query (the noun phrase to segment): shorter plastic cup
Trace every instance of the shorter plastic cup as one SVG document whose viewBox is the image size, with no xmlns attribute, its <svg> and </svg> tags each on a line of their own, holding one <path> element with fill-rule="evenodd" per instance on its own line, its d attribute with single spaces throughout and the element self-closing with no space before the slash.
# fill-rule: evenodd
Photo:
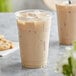
<svg viewBox="0 0 76 76">
<path fill-rule="evenodd" d="M 57 12 L 58 26 L 59 36 L 59 40 L 60 44 L 69 45 L 71 45 L 73 41 L 76 41 L 76 1 L 74 0 L 59 0 L 60 2 L 56 4 Z"/>
</svg>

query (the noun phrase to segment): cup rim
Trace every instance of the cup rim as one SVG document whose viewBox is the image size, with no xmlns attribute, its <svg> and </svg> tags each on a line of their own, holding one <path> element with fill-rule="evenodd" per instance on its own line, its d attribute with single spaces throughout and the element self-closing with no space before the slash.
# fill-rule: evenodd
<svg viewBox="0 0 76 76">
<path fill-rule="evenodd" d="M 46 17 L 43 18 L 48 18 L 53 16 L 50 15 L 52 15 L 51 11 L 40 9 L 25 9 L 27 10 L 22 10 L 15 12 L 16 17 L 19 17 L 20 13 L 23 12 L 31 12 L 36 11 L 45 12 L 46 13 Z M 24 18 L 24 17 L 23 16 L 23 18 Z M 26 18 L 25 17 L 25 19 L 26 19 Z"/>
</svg>

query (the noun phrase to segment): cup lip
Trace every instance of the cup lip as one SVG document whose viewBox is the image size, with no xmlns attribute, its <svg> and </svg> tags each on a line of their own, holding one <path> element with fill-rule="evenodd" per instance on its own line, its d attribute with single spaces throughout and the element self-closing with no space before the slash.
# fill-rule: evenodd
<svg viewBox="0 0 76 76">
<path fill-rule="evenodd" d="M 27 9 L 25 10 L 16 11 L 15 14 L 16 17 L 19 17 L 20 13 L 23 12 L 29 12 L 33 11 L 31 12 L 36 11 L 45 12 L 47 15 L 48 16 L 43 18 L 48 18 L 53 16 L 50 15 L 52 15 L 51 11 L 40 9 Z"/>
</svg>

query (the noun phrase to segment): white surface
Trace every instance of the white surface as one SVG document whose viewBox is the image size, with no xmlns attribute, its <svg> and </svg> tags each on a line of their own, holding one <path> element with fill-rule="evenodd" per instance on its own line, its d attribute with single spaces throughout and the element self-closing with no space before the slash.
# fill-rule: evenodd
<svg viewBox="0 0 76 76">
<path fill-rule="evenodd" d="M 14 52 L 19 49 L 19 46 L 18 42 L 14 42 L 14 46 L 15 44 L 14 48 L 3 51 L 0 51 L 0 57 L 2 57 Z"/>
</svg>

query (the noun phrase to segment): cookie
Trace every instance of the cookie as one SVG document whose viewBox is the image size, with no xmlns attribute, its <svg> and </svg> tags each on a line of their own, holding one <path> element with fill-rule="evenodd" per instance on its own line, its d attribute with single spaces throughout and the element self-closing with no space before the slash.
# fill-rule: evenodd
<svg viewBox="0 0 76 76">
<path fill-rule="evenodd" d="M 7 49 L 12 49 L 14 46 L 13 42 L 8 40 L 4 38 L 5 37 L 0 35 L 0 51 L 9 50 Z"/>
<path fill-rule="evenodd" d="M 10 44 L 8 43 L 2 43 L 0 46 L 0 50 L 3 51 L 1 50 L 6 50 L 10 48 Z"/>
</svg>

